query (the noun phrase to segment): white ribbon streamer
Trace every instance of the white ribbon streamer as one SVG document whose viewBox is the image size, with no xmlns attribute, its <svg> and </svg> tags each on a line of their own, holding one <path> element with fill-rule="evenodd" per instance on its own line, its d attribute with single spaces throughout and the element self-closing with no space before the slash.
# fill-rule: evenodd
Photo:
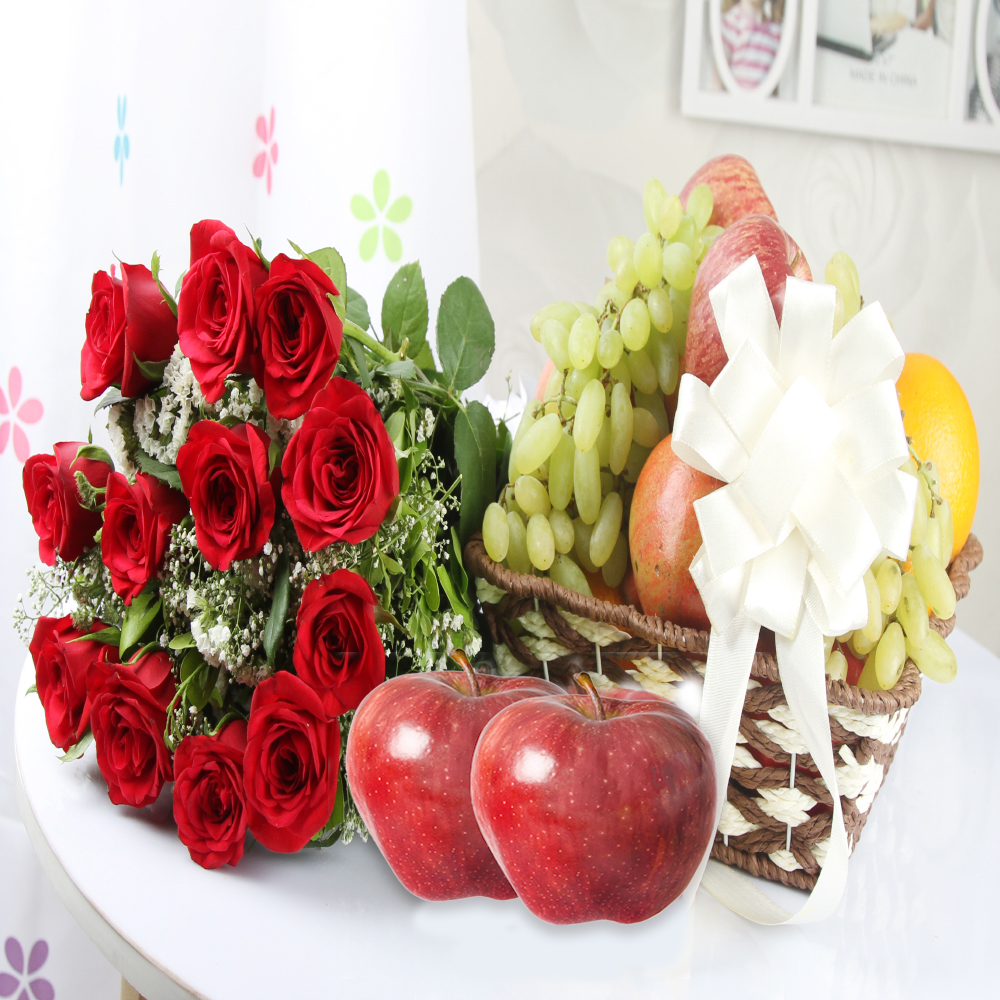
<svg viewBox="0 0 1000 1000">
<path fill-rule="evenodd" d="M 864 626 L 868 617 L 863 575 L 881 551 L 903 560 L 907 556 L 917 481 L 897 471 L 909 456 L 894 386 L 905 357 L 879 304 L 868 305 L 834 337 L 835 288 L 787 277 L 782 319 L 779 329 L 758 261 L 752 256 L 711 291 L 710 298 L 729 361 L 710 387 L 688 373 L 682 376 L 672 442 L 674 452 L 688 464 L 728 484 L 694 503 L 703 543 L 690 568 L 712 625 L 700 721 L 715 754 L 718 795 L 716 825 L 725 802 L 747 684 L 761 627 L 775 631 L 778 666 L 787 702 L 810 754 L 833 797 L 831 840 L 816 887 L 799 913 L 789 914 L 735 872 L 704 857 L 700 871 L 702 885 L 737 912 L 762 924 L 799 923 L 822 919 L 835 911 L 845 887 L 849 852 L 830 735 L 823 638 Z"/>
</svg>

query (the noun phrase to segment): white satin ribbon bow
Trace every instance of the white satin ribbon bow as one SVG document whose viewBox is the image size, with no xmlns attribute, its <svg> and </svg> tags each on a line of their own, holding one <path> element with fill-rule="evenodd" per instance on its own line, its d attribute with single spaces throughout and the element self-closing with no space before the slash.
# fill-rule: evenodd
<svg viewBox="0 0 1000 1000">
<path fill-rule="evenodd" d="M 801 911 L 791 917 L 742 879 L 714 863 L 704 879 L 714 894 L 729 893 L 731 907 L 760 923 L 803 922 L 824 918 L 835 910 L 845 886 L 849 850 L 836 777 L 828 716 L 823 638 L 864 626 L 869 618 L 863 575 L 880 552 L 906 559 L 918 482 L 898 469 L 909 457 L 895 386 L 905 356 L 879 303 L 868 305 L 834 336 L 835 287 L 787 277 L 780 330 L 758 261 L 754 255 L 709 292 L 728 362 L 710 387 L 689 373 L 682 376 L 672 440 L 673 451 L 686 463 L 728 484 L 694 503 L 703 543 L 690 567 L 712 625 L 700 722 L 715 753 L 718 795 L 717 824 L 725 799 L 747 684 L 761 626 L 774 630 L 783 691 L 811 755 L 834 799 L 831 843 L 816 887 Z"/>
</svg>

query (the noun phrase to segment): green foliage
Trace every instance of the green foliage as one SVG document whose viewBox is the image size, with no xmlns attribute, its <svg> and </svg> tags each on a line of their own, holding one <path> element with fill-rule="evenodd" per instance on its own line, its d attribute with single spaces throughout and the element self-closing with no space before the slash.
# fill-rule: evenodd
<svg viewBox="0 0 1000 1000">
<path fill-rule="evenodd" d="M 159 289 L 163 298 L 175 317 L 178 313 L 177 304 L 174 297 L 170 295 L 160 279 L 159 275 L 160 271 L 160 260 L 158 252 L 153 252 L 150 269 L 153 278 Z"/>
<path fill-rule="evenodd" d="M 288 548 L 284 546 L 277 563 L 271 611 L 264 630 L 263 643 L 269 666 L 274 666 L 276 656 L 284 630 L 288 611 L 290 583 L 289 579 L 290 561 Z"/>
<path fill-rule="evenodd" d="M 122 623 L 119 644 L 119 652 L 122 659 L 126 659 L 127 653 L 140 643 L 142 639 L 150 633 L 155 625 L 162 609 L 162 601 L 159 595 L 159 589 L 155 581 L 141 593 L 133 598 L 131 603 L 126 609 Z"/>
<path fill-rule="evenodd" d="M 428 304 L 425 285 L 419 262 L 413 262 L 400 268 L 389 283 L 383 299 L 381 321 L 385 345 L 392 351 L 399 351 L 404 341 L 408 341 L 407 353 L 409 357 L 418 358 L 426 343 L 428 324 Z"/>
<path fill-rule="evenodd" d="M 367 303 L 363 296 L 348 285 L 346 296 L 346 318 L 356 325 L 359 329 L 367 331 L 371 324 Z"/>
<path fill-rule="evenodd" d="M 63 762 L 69 762 L 80 758 L 88 747 L 94 740 L 94 735 L 91 729 L 88 728 L 75 745 L 71 747 L 62 755 L 58 759 Z"/>
<path fill-rule="evenodd" d="M 488 369 L 495 347 L 494 323 L 481 293 L 473 281 L 466 277 L 459 277 L 447 288 L 442 296 L 437 319 L 437 345 L 447 387 L 451 390 L 460 391 L 473 385 L 481 379 Z"/>
<path fill-rule="evenodd" d="M 481 402 L 471 401 L 465 408 L 457 411 L 455 428 L 455 459 L 462 477 L 462 485 L 459 536 L 463 544 L 481 526 L 486 507 L 493 501 L 496 488 L 496 427 L 488 410 Z"/>
<path fill-rule="evenodd" d="M 344 320 L 346 316 L 347 298 L 347 291 L 346 268 L 340 254 L 333 247 L 327 247 L 311 252 L 306 252 L 293 242 L 289 241 L 294 250 L 302 256 L 316 263 L 330 278 L 337 290 L 338 294 L 330 298 L 339 317 Z"/>
<path fill-rule="evenodd" d="M 175 465 L 168 465 L 153 458 L 140 448 L 136 447 L 136 458 L 139 469 L 159 479 L 178 491 L 182 490 L 181 478 Z"/>
<path fill-rule="evenodd" d="M 168 363 L 169 359 L 164 359 L 160 361 L 142 361 L 133 351 L 133 359 L 136 366 L 143 375 L 143 376 L 157 384 L 162 381 L 164 371 Z"/>
</svg>

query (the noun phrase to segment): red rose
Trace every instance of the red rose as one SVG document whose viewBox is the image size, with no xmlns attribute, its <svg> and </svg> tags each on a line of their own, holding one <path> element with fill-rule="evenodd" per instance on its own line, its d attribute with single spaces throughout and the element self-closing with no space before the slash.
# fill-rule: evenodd
<svg viewBox="0 0 1000 1000">
<path fill-rule="evenodd" d="M 268 479 L 268 460 L 269 438 L 253 424 L 244 424 L 229 428 L 217 422 L 205 420 L 194 423 L 177 457 L 177 468 L 194 517 L 197 545 L 211 568 L 226 571 L 234 560 L 250 558 L 261 552 L 273 526 L 276 508 L 274 491 Z"/>
<path fill-rule="evenodd" d="M 339 715 L 356 708 L 367 693 L 385 679 L 385 651 L 375 623 L 374 610 L 377 598 L 369 585 L 359 574 L 346 570 L 338 570 L 333 573 L 311 581 L 305 589 L 298 612 L 293 664 L 297 675 L 320 695 L 329 715 Z"/>
<path fill-rule="evenodd" d="M 290 672 L 280 672 L 258 685 L 253 694 L 248 730 L 248 741 L 244 762 L 244 781 L 251 833 L 269 850 L 293 853 L 303 847 L 327 822 L 335 804 L 338 782 L 341 741 L 338 721 L 327 714 L 317 693 Z"/>
<path fill-rule="evenodd" d="M 54 445 L 54 455 L 34 455 L 28 458 L 22 472 L 23 488 L 34 528 L 39 537 L 39 555 L 44 564 L 53 565 L 57 555 L 66 561 L 74 560 L 94 545 L 94 535 L 101 526 L 101 513 L 82 507 L 74 472 L 81 471 L 94 488 L 103 488 L 113 468 L 102 461 L 76 457 L 84 442 L 61 442 Z"/>
<path fill-rule="evenodd" d="M 172 526 L 182 520 L 188 510 L 188 503 L 183 495 L 154 477 L 141 472 L 137 474 L 135 483 L 130 485 L 123 474 L 114 471 L 108 479 L 105 497 L 104 524 L 101 538 L 102 560 L 109 569 L 114 590 L 128 604 L 159 571 L 166 551 Z"/>
<path fill-rule="evenodd" d="M 268 279 L 255 292 L 255 324 L 261 348 L 252 357 L 254 378 L 264 391 L 268 409 L 277 417 L 293 419 L 305 413 L 316 394 L 329 380 L 340 353 L 343 325 L 328 296 L 340 294 L 326 273 L 310 260 L 290 258 L 280 253 L 271 263 Z"/>
<path fill-rule="evenodd" d="M 133 664 L 125 665 L 117 662 L 117 649 L 106 645 L 90 671 L 88 681 L 91 703 L 91 727 L 95 737 L 98 766 L 108 785 L 109 797 L 113 803 L 142 807 L 155 801 L 165 782 L 173 779 L 171 756 L 163 737 L 166 724 L 166 711 L 175 693 L 170 657 L 163 651 L 151 652 Z"/>
<path fill-rule="evenodd" d="M 188 849 L 192 860 L 208 870 L 227 864 L 235 866 L 243 856 L 247 822 L 243 775 L 243 763 L 247 740 L 247 724 L 241 720 L 229 723 L 217 736 L 188 736 L 178 746 L 174 759 L 173 812 L 180 840 Z"/>
<path fill-rule="evenodd" d="M 347 379 L 335 378 L 316 396 L 300 427 L 290 441 L 282 462 L 282 498 L 294 524 L 300 541 L 307 550 L 316 551 L 334 542 L 345 541 L 354 544 L 370 538 L 380 526 L 399 491 L 399 477 L 394 448 L 377 409 L 364 391 Z"/>
<path fill-rule="evenodd" d="M 29 648 L 35 667 L 37 692 L 44 709 L 47 728 L 51 742 L 65 752 L 77 743 L 90 724 L 90 705 L 87 688 L 88 672 L 103 648 L 103 643 L 88 640 L 72 641 L 89 633 L 74 628 L 71 615 L 59 619 L 40 617 L 35 627 Z M 103 623 L 95 621 L 88 632 L 96 632 L 106 627 Z"/>
<path fill-rule="evenodd" d="M 123 396 L 135 397 L 155 383 L 143 375 L 135 361 L 160 362 L 169 358 L 178 339 L 176 318 L 165 300 L 150 270 L 142 265 L 122 264 L 122 280 L 104 272 L 95 273 L 92 283 L 92 298 L 86 321 L 86 339 L 81 355 L 82 399 L 89 400 L 97 398 L 112 384 L 120 386 Z"/>
<path fill-rule="evenodd" d="M 215 220 L 204 220 L 191 227 L 191 265 L 184 277 L 178 304 L 178 332 L 182 350 L 189 359 L 205 399 L 212 404 L 223 396 L 225 378 L 231 373 L 251 373 L 251 357 L 256 349 L 256 339 L 251 320 L 254 289 L 267 279 L 267 271 L 254 251 L 240 242 L 232 229 Z"/>
</svg>

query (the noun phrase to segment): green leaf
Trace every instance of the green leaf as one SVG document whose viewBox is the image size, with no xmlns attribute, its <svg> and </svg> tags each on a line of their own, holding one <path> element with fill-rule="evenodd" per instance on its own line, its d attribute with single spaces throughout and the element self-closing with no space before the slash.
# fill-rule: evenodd
<svg viewBox="0 0 1000 1000">
<path fill-rule="evenodd" d="M 481 293 L 473 281 L 466 277 L 460 277 L 446 289 L 441 299 L 437 322 L 437 345 L 447 387 L 453 391 L 459 391 L 475 384 L 487 372 L 495 347 L 494 323 Z"/>
<path fill-rule="evenodd" d="M 94 740 L 94 733 L 88 728 L 79 741 L 62 755 L 58 759 L 63 762 L 69 762 L 77 759 L 81 757 L 87 748 Z"/>
<path fill-rule="evenodd" d="M 429 343 L 425 342 L 417 355 L 414 359 L 416 365 L 425 372 L 436 372 L 436 363 L 431 350 Z"/>
<path fill-rule="evenodd" d="M 475 629 L 470 609 L 466 605 L 459 597 L 448 573 L 444 566 L 438 565 L 437 570 L 438 578 L 448 598 L 453 611 L 461 615 L 470 629 Z"/>
<path fill-rule="evenodd" d="M 173 296 L 167 291 L 159 277 L 160 267 L 160 261 L 158 252 L 154 252 L 152 256 L 151 267 L 151 274 L 159 289 L 163 298 L 175 317 L 178 315 L 177 304 Z"/>
<path fill-rule="evenodd" d="M 115 405 L 124 401 L 127 397 L 123 396 L 119 388 L 113 387 L 108 389 L 95 406 L 94 414 L 98 413 L 103 409 Z"/>
<path fill-rule="evenodd" d="M 425 284 L 418 260 L 401 267 L 391 279 L 383 298 L 381 320 L 384 340 L 387 347 L 394 351 L 399 350 L 404 340 L 408 340 L 407 355 L 419 358 L 420 351 L 425 346 L 428 326 L 428 304 Z"/>
<path fill-rule="evenodd" d="M 427 604 L 431 611 L 438 612 L 440 605 L 440 589 L 438 585 L 436 574 L 430 563 L 426 563 L 424 577 L 424 596 Z"/>
<path fill-rule="evenodd" d="M 403 568 L 395 559 L 383 552 L 379 552 L 379 557 L 386 571 L 392 575 L 402 575 L 404 572 Z"/>
<path fill-rule="evenodd" d="M 385 422 L 386 433 L 398 450 L 402 444 L 406 413 L 401 408 L 393 412 Z"/>
<path fill-rule="evenodd" d="M 450 569 L 452 578 L 461 594 L 467 595 L 469 590 L 469 579 L 464 567 L 462 552 L 457 533 L 453 525 L 451 529 L 452 547 L 452 558 L 450 562 Z"/>
<path fill-rule="evenodd" d="M 219 674 L 219 668 L 210 666 L 197 650 L 191 649 L 183 658 L 180 665 L 181 682 L 187 702 L 201 712 L 209 701 L 215 688 Z"/>
<path fill-rule="evenodd" d="M 165 359 L 161 361 L 142 361 L 133 353 L 133 358 L 136 365 L 144 377 L 158 383 L 162 382 L 163 374 L 170 359 Z"/>
<path fill-rule="evenodd" d="M 178 300 L 183 286 L 183 280 L 186 274 L 186 269 L 179 276 L 175 284 L 174 294 L 174 298 Z"/>
<path fill-rule="evenodd" d="M 153 458 L 144 452 L 141 448 L 137 448 L 136 457 L 140 470 L 149 474 L 159 479 L 175 489 L 182 491 L 181 478 L 175 466 L 165 464 Z"/>
<path fill-rule="evenodd" d="M 396 378 L 408 378 L 413 379 L 416 375 L 416 365 L 411 359 L 404 359 L 380 366 L 380 370 L 389 375 Z"/>
<path fill-rule="evenodd" d="M 195 647 L 196 643 L 192 634 L 190 632 L 176 636 L 170 640 L 168 647 L 173 650 L 180 650 Z"/>
<path fill-rule="evenodd" d="M 268 269 L 270 268 L 270 262 L 264 255 L 262 251 L 262 239 L 258 237 L 254 237 L 248 226 L 247 231 L 251 239 L 254 250 L 264 267 Z"/>
<path fill-rule="evenodd" d="M 33 683 L 25 692 L 25 697 L 33 693 L 37 693 L 37 686 Z"/>
<path fill-rule="evenodd" d="M 127 651 L 142 640 L 156 620 L 161 610 L 162 602 L 154 590 L 146 590 L 133 598 L 130 606 L 126 607 L 122 625 L 119 643 L 120 658 L 125 659 Z"/>
<path fill-rule="evenodd" d="M 270 443 L 268 450 L 268 478 L 272 475 L 276 467 L 280 462 L 282 456 L 281 443 L 276 439 Z"/>
<path fill-rule="evenodd" d="M 106 628 L 83 635 L 67 641 L 69 642 L 90 641 L 99 642 L 108 645 L 120 646 L 120 640 L 121 632 L 117 627 L 111 626 L 106 627 Z"/>
<path fill-rule="evenodd" d="M 372 384 L 366 361 L 362 344 L 352 337 L 348 337 L 347 339 L 359 371 L 359 377 L 364 388 L 371 388 Z"/>
<path fill-rule="evenodd" d="M 338 840 L 341 832 L 338 828 L 342 826 L 344 819 L 345 807 L 343 783 L 343 776 L 338 774 L 338 783 L 333 810 L 328 820 L 321 829 L 314 834 L 310 841 L 306 846 L 318 848 L 330 846 Z"/>
<path fill-rule="evenodd" d="M 271 611 L 264 629 L 263 642 L 268 664 L 273 666 L 283 633 L 288 609 L 290 584 L 289 576 L 290 566 L 289 550 L 286 545 L 279 557 L 275 572 L 275 583 Z"/>
<path fill-rule="evenodd" d="M 398 621 L 391 612 L 383 608 L 377 604 L 374 611 L 375 620 L 376 624 L 389 624 L 406 635 L 407 631 Z"/>
<path fill-rule="evenodd" d="M 289 239 L 290 244 L 296 252 L 317 264 L 330 278 L 338 292 L 331 300 L 339 317 L 343 320 L 346 314 L 346 294 L 347 290 L 346 267 L 342 258 L 338 251 L 331 247 L 322 248 L 312 252 L 306 252 Z"/>
<path fill-rule="evenodd" d="M 80 446 L 77 452 L 76 459 L 83 458 L 102 462 L 114 469 L 114 461 L 108 452 L 103 448 L 99 446 L 90 444 Z"/>
<path fill-rule="evenodd" d="M 456 464 L 462 476 L 459 536 L 463 546 L 473 532 L 481 527 L 486 507 L 494 500 L 496 463 L 496 428 L 490 412 L 481 402 L 471 401 L 464 410 L 459 410 L 456 416 L 454 442 Z"/>
<path fill-rule="evenodd" d="M 371 324 L 367 303 L 363 296 L 348 285 L 346 292 L 346 318 L 357 325 L 361 330 L 367 330 Z"/>
</svg>

